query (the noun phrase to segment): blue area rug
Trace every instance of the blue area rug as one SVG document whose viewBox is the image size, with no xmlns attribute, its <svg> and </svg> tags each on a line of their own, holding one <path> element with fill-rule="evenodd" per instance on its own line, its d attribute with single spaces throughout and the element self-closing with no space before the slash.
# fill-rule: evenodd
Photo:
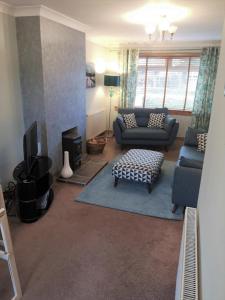
<svg viewBox="0 0 225 300">
<path fill-rule="evenodd" d="M 114 179 L 111 174 L 112 162 L 107 165 L 84 189 L 80 194 L 76 200 L 77 201 L 115 209 L 144 215 L 168 219 L 179 220 L 183 220 L 183 214 L 181 209 L 178 209 L 174 215 L 171 211 L 173 206 L 171 202 L 171 193 L 172 195 L 171 185 L 174 171 L 175 163 L 170 161 L 164 161 L 160 178 L 157 183 L 154 184 L 151 194 L 148 193 L 147 186 L 146 184 L 120 180 L 117 187 L 114 189 Z"/>
</svg>

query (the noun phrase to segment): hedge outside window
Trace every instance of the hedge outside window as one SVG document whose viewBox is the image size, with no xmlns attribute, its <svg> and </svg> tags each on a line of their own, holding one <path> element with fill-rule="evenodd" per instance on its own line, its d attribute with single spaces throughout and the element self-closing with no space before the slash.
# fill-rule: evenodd
<svg viewBox="0 0 225 300">
<path fill-rule="evenodd" d="M 153 56 L 139 57 L 138 68 L 137 88 L 136 91 L 135 107 L 155 108 L 156 107 L 166 107 L 171 110 L 188 111 L 192 111 L 194 100 L 196 87 L 198 76 L 200 61 L 199 55 L 193 56 Z"/>
</svg>

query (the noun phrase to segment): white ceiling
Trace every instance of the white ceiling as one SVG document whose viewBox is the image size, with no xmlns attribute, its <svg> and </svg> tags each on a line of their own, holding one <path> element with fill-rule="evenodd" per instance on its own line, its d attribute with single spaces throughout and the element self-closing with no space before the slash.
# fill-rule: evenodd
<svg viewBox="0 0 225 300">
<path fill-rule="evenodd" d="M 136 10 L 145 5 L 153 2 L 157 3 L 166 1 L 126 0 L 2 0 L 13 5 L 44 5 L 59 12 L 90 26 L 91 30 L 88 33 L 89 39 L 97 43 L 106 45 L 113 44 L 141 44 L 148 43 L 148 38 L 145 33 L 143 25 L 128 23 L 123 17 L 127 12 Z M 176 25 L 178 26 L 178 30 L 175 36 L 174 40 L 178 42 L 196 42 L 220 40 L 222 31 L 223 23 L 225 16 L 225 0 L 174 0 L 169 3 L 187 8 L 190 12 L 184 19 L 176 21 Z"/>
</svg>

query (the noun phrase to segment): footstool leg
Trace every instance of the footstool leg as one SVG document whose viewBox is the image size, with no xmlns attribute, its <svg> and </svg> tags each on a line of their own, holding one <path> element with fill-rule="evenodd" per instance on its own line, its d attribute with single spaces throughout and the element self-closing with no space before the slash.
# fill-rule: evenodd
<svg viewBox="0 0 225 300">
<path fill-rule="evenodd" d="M 151 193 L 152 191 L 152 187 L 151 183 L 148 183 L 148 192 Z"/>
<path fill-rule="evenodd" d="M 115 187 L 117 187 L 119 179 L 120 178 L 115 177 L 114 186 Z"/>
</svg>

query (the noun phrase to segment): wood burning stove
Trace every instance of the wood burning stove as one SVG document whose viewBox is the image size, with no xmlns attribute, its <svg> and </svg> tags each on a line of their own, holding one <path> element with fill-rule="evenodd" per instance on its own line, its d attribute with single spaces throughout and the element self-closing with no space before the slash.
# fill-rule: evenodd
<svg viewBox="0 0 225 300">
<path fill-rule="evenodd" d="M 72 128 L 63 132 L 62 133 L 62 152 L 67 151 L 69 152 L 69 157 L 70 167 L 71 167 L 73 171 L 78 168 L 81 164 L 82 146 L 82 140 L 81 136 L 79 136 L 77 127 L 73 127 L 75 128 Z"/>
</svg>

